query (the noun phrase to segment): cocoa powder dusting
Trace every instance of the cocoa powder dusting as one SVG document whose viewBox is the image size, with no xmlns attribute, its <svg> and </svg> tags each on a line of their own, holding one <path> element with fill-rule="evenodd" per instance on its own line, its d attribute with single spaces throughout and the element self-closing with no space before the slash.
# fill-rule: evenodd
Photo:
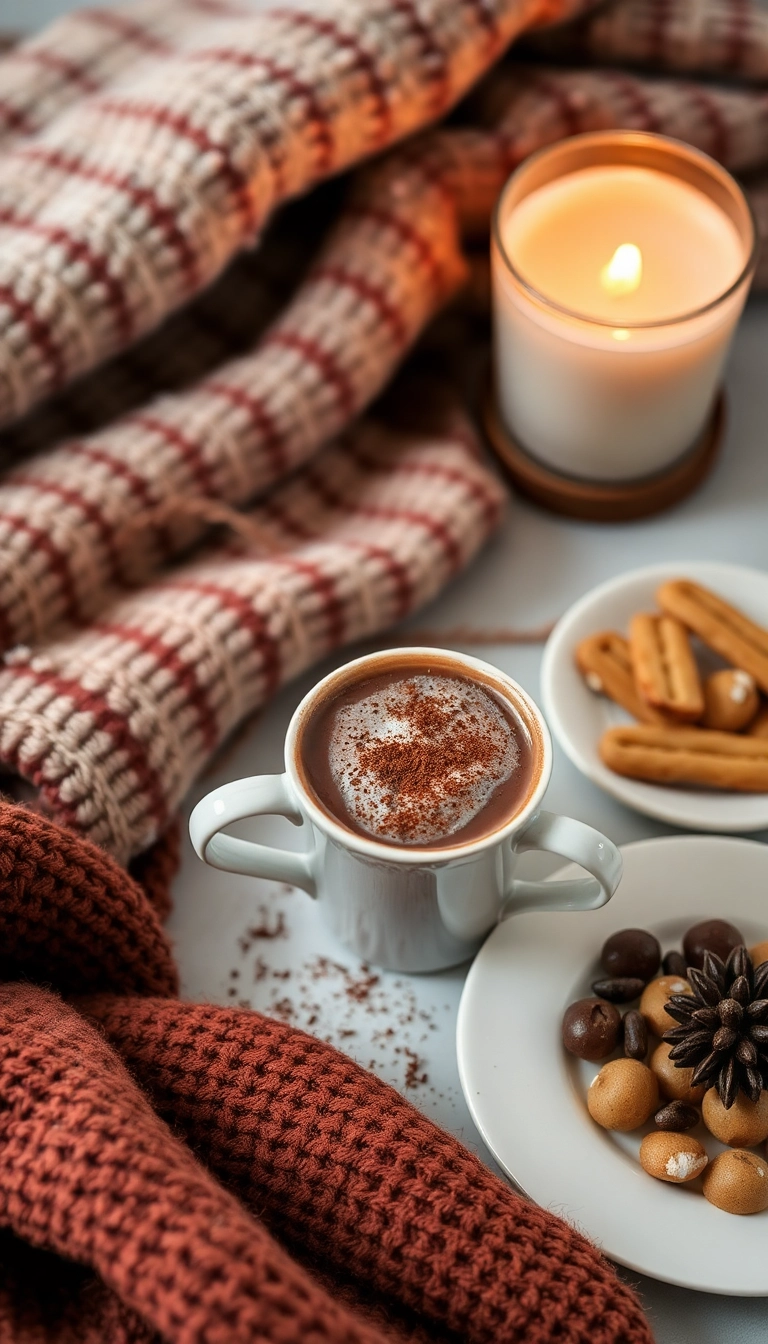
<svg viewBox="0 0 768 1344">
<path fill-rule="evenodd" d="M 410 842 L 418 837 L 425 814 L 453 798 L 457 799 L 466 793 L 466 779 L 480 768 L 485 772 L 498 770 L 503 751 L 498 737 L 480 724 L 476 715 L 471 712 L 456 715 L 454 697 L 444 693 L 422 695 L 415 682 L 411 680 L 402 686 L 403 701 L 398 713 L 410 734 L 406 740 L 368 740 L 361 734 L 357 744 L 357 759 L 361 771 L 375 778 L 388 807 L 387 828 L 391 837 Z"/>
<path fill-rule="evenodd" d="M 540 753 L 526 716 L 507 693 L 490 681 L 457 673 L 453 665 L 423 654 L 337 687 L 320 701 L 301 728 L 300 755 L 307 786 L 323 810 L 349 830 L 391 845 L 432 847 L 473 841 L 506 824 L 528 799 Z"/>
<path fill-rule="evenodd" d="M 257 918 L 237 940 L 238 964 L 230 969 L 226 997 L 233 1003 L 266 1013 L 291 1026 L 301 1028 L 351 1054 L 353 1058 L 404 1093 L 415 1095 L 420 1106 L 456 1105 L 450 1088 L 440 1092 L 430 1083 L 428 1063 L 432 1033 L 449 1020 L 450 1006 L 440 1001 L 425 1006 L 408 978 L 375 969 L 363 962 L 347 962 L 319 953 L 297 959 L 290 951 L 291 930 L 283 907 L 291 893 L 284 890 L 258 909 Z"/>
<path fill-rule="evenodd" d="M 288 937 L 284 912 L 271 910 L 266 905 L 260 905 L 257 909 L 258 921 L 246 929 L 239 942 L 242 951 L 247 952 L 254 942 L 261 940 L 283 939 Z"/>
<path fill-rule="evenodd" d="M 403 1051 L 407 1061 L 405 1080 L 405 1085 L 406 1089 L 413 1089 L 428 1082 L 428 1077 L 426 1073 L 421 1071 L 422 1062 L 417 1054 L 406 1046 Z"/>
</svg>

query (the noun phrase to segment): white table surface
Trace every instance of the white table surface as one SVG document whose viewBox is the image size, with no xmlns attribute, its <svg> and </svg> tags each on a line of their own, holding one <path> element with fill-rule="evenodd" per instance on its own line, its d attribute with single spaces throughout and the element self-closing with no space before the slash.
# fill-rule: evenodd
<svg viewBox="0 0 768 1344">
<path fill-rule="evenodd" d="M 197 861 L 186 839 L 169 927 L 182 973 L 183 993 L 190 998 L 243 1004 L 281 1016 L 328 1039 L 377 1072 L 490 1163 L 461 1096 L 455 1057 L 455 1020 L 465 969 L 421 977 L 384 974 L 369 985 L 358 963 L 327 935 L 310 898 L 273 884 L 214 872 Z M 682 569 L 689 558 L 719 559 L 768 568 L 768 300 L 750 302 L 735 342 L 728 373 L 729 421 L 726 441 L 717 468 L 696 495 L 674 511 L 651 521 L 618 526 L 580 524 L 556 519 L 513 499 L 503 528 L 470 570 L 414 622 L 432 627 L 509 625 L 531 629 L 559 615 L 571 602 L 604 578 L 664 558 Z M 628 1274 L 640 1292 L 659 1344 L 764 1344 L 768 1338 L 768 1299 L 734 1299 L 694 1293 Z M 342 654 L 286 688 L 259 719 L 246 727 L 189 795 L 187 810 L 216 783 L 244 775 L 281 770 L 283 736 L 295 704 L 320 675 L 345 659 Z M 628 811 L 584 779 L 556 748 L 554 770 L 546 805 L 602 828 L 620 845 L 670 829 Z M 498 665 L 538 696 L 541 648 L 473 647 L 470 651 Z M 0 0 L 0 28 L 31 31 L 73 6 L 65 0 Z M 298 847 L 301 835 L 287 823 L 263 819 L 241 829 L 241 834 Z M 547 871 L 530 859 L 532 872 Z"/>
<path fill-rule="evenodd" d="M 455 1019 L 466 968 L 425 976 L 383 974 L 360 1003 L 354 987 L 361 979 L 361 966 L 325 932 L 312 899 L 273 884 L 205 869 L 186 842 L 170 928 L 183 976 L 183 993 L 195 998 L 242 1003 L 279 1015 L 330 1040 L 382 1076 L 492 1164 L 471 1121 L 460 1090 L 455 1055 Z M 603 526 L 558 520 L 517 499 L 511 502 L 504 527 L 472 567 L 413 623 L 438 629 L 459 625 L 534 628 L 560 614 L 576 598 L 607 577 L 646 563 L 668 559 L 684 573 L 686 559 L 722 559 L 768 568 L 768 301 L 751 301 L 737 336 L 728 372 L 729 424 L 720 462 L 701 490 L 676 510 L 644 523 Z M 768 1299 L 721 1298 L 679 1289 L 630 1275 L 640 1292 L 660 1344 L 764 1344 L 768 1336 Z M 257 721 L 246 728 L 189 796 L 189 806 L 217 783 L 249 774 L 280 771 L 284 733 L 296 703 L 319 676 L 344 660 L 342 653 L 284 690 Z M 579 775 L 558 748 L 546 806 L 596 825 L 621 844 L 670 830 L 623 807 Z M 496 663 L 538 697 L 540 647 L 474 647 L 469 651 Z M 240 834 L 299 848 L 301 833 L 284 821 L 261 819 L 241 827 Z M 249 936 L 248 929 L 270 933 L 284 924 L 283 937 Z M 531 871 L 546 871 L 535 858 L 530 858 Z"/>
</svg>

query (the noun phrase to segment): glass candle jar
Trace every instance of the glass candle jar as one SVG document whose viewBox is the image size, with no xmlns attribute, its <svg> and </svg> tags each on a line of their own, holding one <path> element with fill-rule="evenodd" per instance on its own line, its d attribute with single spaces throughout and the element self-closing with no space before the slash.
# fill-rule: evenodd
<svg viewBox="0 0 768 1344">
<path fill-rule="evenodd" d="M 493 221 L 492 258 L 496 395 L 503 423 L 518 445 L 549 467 L 568 476 L 599 481 L 625 481 L 658 473 L 688 451 L 698 439 L 712 411 L 730 341 L 747 296 L 756 260 L 756 230 L 747 201 L 734 179 L 712 159 L 682 143 L 644 132 L 599 132 L 572 137 L 531 156 L 511 177 L 499 197 Z"/>
</svg>

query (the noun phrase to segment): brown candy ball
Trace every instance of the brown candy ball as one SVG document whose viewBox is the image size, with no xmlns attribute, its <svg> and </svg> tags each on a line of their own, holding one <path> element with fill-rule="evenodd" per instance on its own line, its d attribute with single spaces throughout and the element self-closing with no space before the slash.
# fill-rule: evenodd
<svg viewBox="0 0 768 1344">
<path fill-rule="evenodd" d="M 671 1101 L 680 1101 L 693 1106 L 701 1104 L 706 1088 L 702 1085 L 692 1086 L 693 1068 L 677 1068 L 674 1062 L 669 1057 L 672 1046 L 662 1042 L 651 1055 L 649 1065 L 657 1080 L 662 1096 Z"/>
<path fill-rule="evenodd" d="M 768 1162 L 765 1158 L 746 1150 L 731 1150 L 719 1154 L 706 1168 L 703 1177 L 703 1191 L 707 1200 L 717 1207 L 732 1214 L 749 1215 L 763 1211 L 768 1208 Z"/>
<path fill-rule="evenodd" d="M 768 940 L 764 940 L 749 949 L 749 955 L 755 968 L 768 960 Z"/>
<path fill-rule="evenodd" d="M 669 1029 L 678 1024 L 666 1013 L 666 1003 L 673 995 L 693 993 L 687 981 L 677 976 L 662 976 L 647 985 L 640 1000 L 639 1009 L 650 1031 L 660 1037 Z"/>
<path fill-rule="evenodd" d="M 602 948 L 600 962 L 607 976 L 612 977 L 628 977 L 640 979 L 646 984 L 656 973 L 661 963 L 661 948 L 656 938 L 647 931 L 640 929 L 626 929 L 617 932 L 607 939 Z"/>
<path fill-rule="evenodd" d="M 702 1106 L 702 1117 L 705 1124 L 714 1137 L 731 1147 L 738 1148 L 752 1147 L 768 1139 L 768 1092 L 763 1090 L 756 1104 L 740 1092 L 733 1104 L 728 1110 L 723 1105 L 715 1087 L 706 1091 Z"/>
<path fill-rule="evenodd" d="M 741 933 L 734 925 L 720 919 L 710 919 L 692 926 L 686 933 L 683 940 L 683 952 L 688 965 L 698 969 L 702 968 L 705 951 L 713 952 L 725 961 L 732 950 L 745 942 Z"/>
<path fill-rule="evenodd" d="M 692 1180 L 704 1170 L 708 1161 L 707 1153 L 699 1141 L 683 1133 L 656 1131 L 645 1136 L 641 1144 L 639 1156 L 642 1167 L 649 1174 L 660 1180 L 678 1184 Z"/>
<path fill-rule="evenodd" d="M 710 730 L 738 732 L 749 724 L 756 714 L 761 702 L 754 678 L 750 674 L 738 669 L 723 669 L 713 673 L 703 683 L 705 708 L 702 726 Z"/>
<path fill-rule="evenodd" d="M 587 1104 L 590 1115 L 603 1128 L 625 1132 L 635 1129 L 644 1124 L 658 1107 L 658 1086 L 654 1076 L 646 1065 L 636 1060 L 621 1058 L 606 1063 L 593 1080 L 588 1090 Z"/>
<path fill-rule="evenodd" d="M 607 1058 L 616 1047 L 621 1027 L 621 1015 L 614 1006 L 597 998 L 584 998 L 569 1005 L 564 1014 L 562 1028 L 562 1040 L 565 1047 L 570 1053 L 584 1060 L 597 1061 Z"/>
</svg>

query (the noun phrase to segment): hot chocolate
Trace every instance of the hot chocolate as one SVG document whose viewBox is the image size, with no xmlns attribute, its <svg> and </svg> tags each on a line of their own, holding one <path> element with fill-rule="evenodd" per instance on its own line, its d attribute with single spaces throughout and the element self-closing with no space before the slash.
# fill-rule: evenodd
<svg viewBox="0 0 768 1344">
<path fill-rule="evenodd" d="M 459 845 L 493 833 L 521 810 L 533 788 L 537 753 L 530 729 L 514 706 L 488 682 L 458 673 L 451 663 L 421 657 L 341 684 L 313 707 L 300 733 L 298 744 L 301 770 L 319 805 L 349 830 L 385 843 L 427 848 Z"/>
</svg>

